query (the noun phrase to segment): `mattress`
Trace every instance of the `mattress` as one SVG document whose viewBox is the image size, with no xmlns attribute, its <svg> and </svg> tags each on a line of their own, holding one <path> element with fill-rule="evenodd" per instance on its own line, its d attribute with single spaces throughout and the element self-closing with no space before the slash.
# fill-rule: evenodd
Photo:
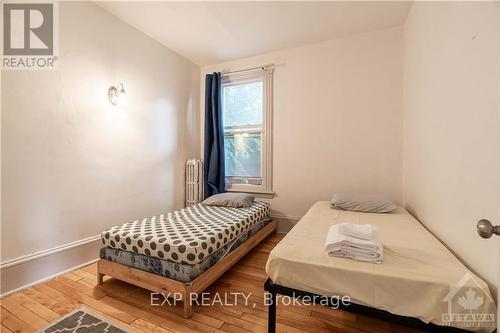
<svg viewBox="0 0 500 333">
<path fill-rule="evenodd" d="M 491 332 L 494 328 L 493 323 L 496 312 L 495 304 L 486 283 L 467 269 L 448 249 L 404 209 L 400 208 L 389 214 L 374 214 L 343 211 L 330 208 L 329 202 L 318 202 L 312 206 L 306 214 L 270 253 L 266 267 L 267 274 L 275 284 L 326 296 L 350 296 L 351 302 L 390 312 L 394 314 L 418 318 L 425 322 L 430 322 L 480 332 Z M 367 263 L 344 258 L 328 256 L 324 250 L 325 238 L 330 225 L 343 222 L 362 224 L 371 223 L 377 227 L 377 235 L 384 245 L 384 261 L 379 264 Z"/>
<path fill-rule="evenodd" d="M 226 255 L 230 253 L 263 228 L 272 220 L 265 219 L 233 241 L 220 248 L 198 263 L 193 265 L 177 263 L 172 261 L 144 255 L 132 252 L 104 247 L 100 251 L 100 258 L 104 259 L 148 272 L 186 283 L 193 281 L 197 277 L 215 264 Z"/>
<path fill-rule="evenodd" d="M 255 201 L 249 208 L 233 208 L 213 206 L 208 206 L 200 203 L 171 213 L 154 216 L 112 227 L 102 232 L 101 237 L 104 246 L 145 255 L 184 264 L 194 265 L 234 240 L 244 233 L 251 229 L 269 215 L 269 207 L 267 203 Z"/>
</svg>

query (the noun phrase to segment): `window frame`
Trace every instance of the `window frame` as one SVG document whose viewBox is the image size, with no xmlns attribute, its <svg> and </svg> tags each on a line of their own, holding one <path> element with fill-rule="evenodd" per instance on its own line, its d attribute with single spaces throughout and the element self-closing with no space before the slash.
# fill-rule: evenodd
<svg viewBox="0 0 500 333">
<path fill-rule="evenodd" d="M 226 86 L 255 82 L 263 82 L 263 103 L 262 107 L 263 113 L 263 119 L 261 139 L 261 171 L 262 185 L 246 184 L 235 184 L 227 185 L 227 192 L 243 192 L 267 195 L 273 195 L 272 186 L 272 127 L 273 97 L 273 68 L 266 68 L 250 72 L 236 73 L 223 75 L 221 83 L 222 89 Z M 223 99 L 221 102 L 224 103 Z"/>
</svg>

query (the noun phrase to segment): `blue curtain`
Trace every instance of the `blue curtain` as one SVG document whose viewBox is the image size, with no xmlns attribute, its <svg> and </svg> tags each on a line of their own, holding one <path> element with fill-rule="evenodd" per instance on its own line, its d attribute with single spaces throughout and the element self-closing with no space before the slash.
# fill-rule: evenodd
<svg viewBox="0 0 500 333">
<path fill-rule="evenodd" d="M 226 192 L 225 175 L 224 150 L 224 134 L 222 114 L 221 95 L 221 73 L 206 74 L 205 89 L 205 110 L 204 145 L 204 160 L 205 182 L 205 198 L 215 194 Z"/>
</svg>

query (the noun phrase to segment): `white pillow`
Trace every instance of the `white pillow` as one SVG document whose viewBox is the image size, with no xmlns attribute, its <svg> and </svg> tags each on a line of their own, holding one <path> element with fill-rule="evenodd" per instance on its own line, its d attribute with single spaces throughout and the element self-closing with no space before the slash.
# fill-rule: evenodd
<svg viewBox="0 0 500 333">
<path fill-rule="evenodd" d="M 384 196 L 370 195 L 366 195 L 343 193 L 335 193 L 332 198 L 331 203 L 331 208 L 338 208 L 350 211 L 373 213 L 387 213 L 393 211 L 397 207 L 391 200 Z"/>
</svg>

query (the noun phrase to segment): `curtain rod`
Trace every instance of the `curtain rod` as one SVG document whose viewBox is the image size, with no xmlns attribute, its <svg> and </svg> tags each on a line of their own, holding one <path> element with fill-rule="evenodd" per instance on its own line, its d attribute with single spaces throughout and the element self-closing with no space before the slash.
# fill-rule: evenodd
<svg viewBox="0 0 500 333">
<path fill-rule="evenodd" d="M 239 70 L 227 72 L 222 72 L 222 76 L 233 74 L 242 73 L 251 71 L 262 70 L 266 70 L 266 69 L 274 67 L 274 64 L 270 64 L 268 65 L 261 66 L 245 69 Z"/>
</svg>

